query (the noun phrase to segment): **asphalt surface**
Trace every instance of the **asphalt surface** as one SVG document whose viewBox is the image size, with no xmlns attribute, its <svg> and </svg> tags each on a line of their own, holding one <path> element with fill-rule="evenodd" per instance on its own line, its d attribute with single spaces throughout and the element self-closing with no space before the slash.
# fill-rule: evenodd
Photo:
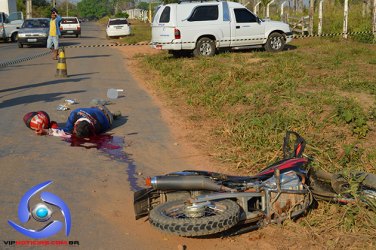
<svg viewBox="0 0 376 250">
<path fill-rule="evenodd" d="M 65 235 L 64 229 L 47 240 L 60 240 L 79 241 L 80 248 L 87 249 L 177 249 L 179 244 L 187 245 L 189 249 L 232 249 L 218 239 L 198 240 L 188 239 L 165 235 L 154 229 L 144 220 L 135 221 L 132 207 L 133 191 L 142 187 L 145 177 L 179 170 L 195 168 L 191 163 L 187 162 L 184 153 L 175 142 L 166 123 L 162 120 L 160 111 L 151 98 L 132 78 L 125 66 L 123 55 L 115 48 L 74 48 L 66 50 L 68 78 L 55 78 L 56 62 L 48 55 L 0 69 L 0 185 L 0 249 L 9 247 L 4 241 L 31 240 L 8 225 L 8 219 L 29 229 L 40 229 L 48 223 L 34 222 L 32 218 L 28 223 L 21 223 L 18 217 L 18 206 L 22 197 L 31 187 L 48 180 L 54 181 L 43 190 L 59 196 L 68 205 L 72 218 L 70 236 Z M 93 98 L 106 99 L 107 88 L 125 89 L 122 95 L 108 106 L 111 111 L 121 111 L 122 117 L 114 123 L 114 128 L 110 131 L 122 149 L 112 154 L 96 149 L 97 144 L 84 145 L 95 148 L 75 147 L 57 137 L 38 136 L 25 126 L 22 119 L 24 114 L 31 111 L 45 110 L 58 124 L 64 124 L 70 111 L 57 111 L 56 107 L 67 99 L 76 99 L 79 103 L 70 108 L 88 107 Z M 86 45 L 111 43 L 105 37 L 104 29 L 92 23 L 82 23 L 82 38 L 67 37 L 60 40 L 62 45 Z M 17 44 L 0 43 L 0 62 L 44 52 L 47 48 L 18 48 Z M 64 218 L 59 209 L 55 208 L 52 218 L 64 222 Z M 30 199 L 30 207 L 41 201 L 39 192 Z"/>
</svg>

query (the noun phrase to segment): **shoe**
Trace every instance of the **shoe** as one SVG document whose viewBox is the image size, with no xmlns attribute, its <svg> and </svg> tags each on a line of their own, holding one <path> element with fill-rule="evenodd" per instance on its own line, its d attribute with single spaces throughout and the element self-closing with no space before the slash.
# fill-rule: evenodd
<svg viewBox="0 0 376 250">
<path fill-rule="evenodd" d="M 111 115 L 113 115 L 113 119 L 115 120 L 121 117 L 121 115 L 122 115 L 120 111 L 116 111 L 116 112 Z"/>
</svg>

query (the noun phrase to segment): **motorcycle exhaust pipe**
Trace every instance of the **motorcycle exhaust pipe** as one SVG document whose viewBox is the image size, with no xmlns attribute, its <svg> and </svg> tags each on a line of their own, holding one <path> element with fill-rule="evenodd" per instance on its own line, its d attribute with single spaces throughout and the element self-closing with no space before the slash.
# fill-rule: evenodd
<svg viewBox="0 0 376 250">
<path fill-rule="evenodd" d="M 223 191 L 230 192 L 236 190 L 217 184 L 212 180 L 203 176 L 156 176 L 146 179 L 146 185 L 150 186 L 154 189 L 159 190 L 204 190 L 219 191 Z"/>
</svg>

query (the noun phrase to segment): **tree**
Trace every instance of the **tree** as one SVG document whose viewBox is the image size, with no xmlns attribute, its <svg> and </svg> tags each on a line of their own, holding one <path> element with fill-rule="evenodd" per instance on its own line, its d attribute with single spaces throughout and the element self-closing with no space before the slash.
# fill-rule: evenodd
<svg viewBox="0 0 376 250">
<path fill-rule="evenodd" d="M 61 16 L 81 16 L 78 13 L 77 5 L 69 2 L 68 0 L 64 0 L 64 2 L 60 2 L 57 6 L 58 11 Z"/>
<path fill-rule="evenodd" d="M 32 8 L 33 17 L 49 17 L 50 3 L 46 0 L 32 0 Z M 17 10 L 23 12 L 24 16 L 26 16 L 26 6 L 25 4 L 26 0 L 17 0 L 16 2 L 17 6 Z"/>
<path fill-rule="evenodd" d="M 109 0 L 83 0 L 79 2 L 78 2 L 77 6 L 78 12 L 81 17 L 96 18 L 101 18 L 106 15 L 110 13 L 109 6 L 110 8 Z"/>
<path fill-rule="evenodd" d="M 148 10 L 149 8 L 149 3 L 145 2 L 139 2 L 137 6 L 137 8 L 145 10 Z"/>
</svg>

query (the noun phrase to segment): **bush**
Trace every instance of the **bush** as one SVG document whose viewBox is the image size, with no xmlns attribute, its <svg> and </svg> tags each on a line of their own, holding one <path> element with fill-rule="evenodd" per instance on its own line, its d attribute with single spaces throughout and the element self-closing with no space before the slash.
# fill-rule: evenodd
<svg viewBox="0 0 376 250">
<path fill-rule="evenodd" d="M 115 13 L 115 18 L 127 18 L 130 16 L 126 13 L 117 13 L 116 15 Z"/>
</svg>

